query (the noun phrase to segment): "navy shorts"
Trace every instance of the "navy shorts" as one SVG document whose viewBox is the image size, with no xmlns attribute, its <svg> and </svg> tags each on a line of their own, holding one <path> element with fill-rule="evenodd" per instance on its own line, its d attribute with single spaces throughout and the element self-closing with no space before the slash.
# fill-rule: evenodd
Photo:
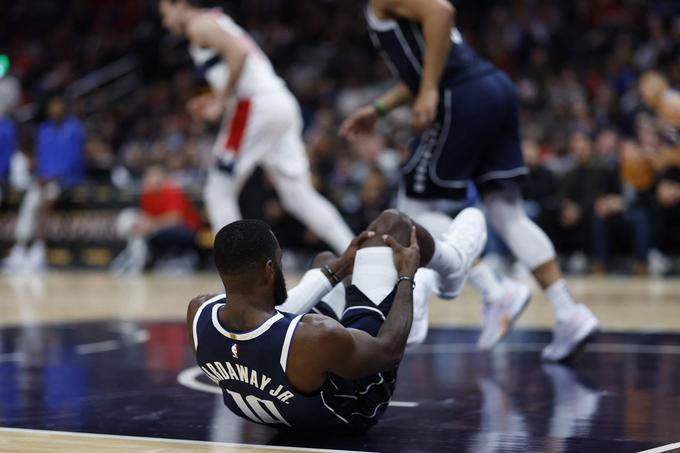
<svg viewBox="0 0 680 453">
<path fill-rule="evenodd" d="M 426 199 L 457 199 L 465 197 L 468 182 L 472 181 L 482 195 L 509 186 L 519 186 L 528 172 L 523 160 L 519 131 L 517 94 L 514 85 L 507 75 L 496 70 L 451 86 L 445 86 L 442 92 L 437 117 L 432 127 L 415 138 L 411 144 L 411 155 L 402 170 L 406 194 L 409 198 Z"/>
</svg>

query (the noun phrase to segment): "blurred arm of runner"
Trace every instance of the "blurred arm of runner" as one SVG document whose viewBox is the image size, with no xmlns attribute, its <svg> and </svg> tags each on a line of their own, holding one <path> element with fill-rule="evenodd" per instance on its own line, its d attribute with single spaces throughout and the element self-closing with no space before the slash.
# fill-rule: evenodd
<svg viewBox="0 0 680 453">
<path fill-rule="evenodd" d="M 201 96 L 189 103 L 188 108 L 191 113 L 209 121 L 217 121 L 223 114 L 228 101 L 234 94 L 249 52 L 247 45 L 243 40 L 229 32 L 219 25 L 217 19 L 207 14 L 201 14 L 187 24 L 187 35 L 192 44 L 201 47 L 209 47 L 217 50 L 226 61 L 229 67 L 229 79 L 224 90 L 209 96 Z"/>
<path fill-rule="evenodd" d="M 340 135 L 345 138 L 353 142 L 363 136 L 371 134 L 381 113 L 376 108 L 375 104 L 363 106 L 354 112 L 344 120 L 340 128 Z M 401 106 L 406 104 L 412 100 L 412 95 L 409 89 L 404 83 L 400 83 L 381 96 L 376 102 L 384 108 L 386 113 Z"/>
</svg>

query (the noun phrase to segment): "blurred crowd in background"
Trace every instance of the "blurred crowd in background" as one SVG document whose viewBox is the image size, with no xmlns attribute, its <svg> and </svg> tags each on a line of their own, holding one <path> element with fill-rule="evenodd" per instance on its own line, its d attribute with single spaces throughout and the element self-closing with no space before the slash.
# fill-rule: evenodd
<svg viewBox="0 0 680 453">
<path fill-rule="evenodd" d="M 504 2 L 469 0 L 456 2 L 458 26 L 469 44 L 514 78 L 520 96 L 524 154 L 531 172 L 525 192 L 529 213 L 547 230 L 574 272 L 605 272 L 621 251 L 630 260 L 632 272 L 667 272 L 666 257 L 680 255 L 680 162 L 677 131 L 668 129 L 641 101 L 637 81 L 643 70 L 658 69 L 674 87 L 680 86 L 680 6 L 674 1 L 606 0 L 543 1 L 519 0 Z M 69 183 L 141 187 L 142 176 L 149 166 L 161 164 L 175 184 L 188 189 L 199 186 L 209 165 L 215 126 L 194 122 L 185 111 L 187 100 L 207 89 L 200 72 L 191 65 L 185 43 L 161 29 L 154 0 L 73 0 L 51 1 L 28 0 L 0 5 L 0 52 L 10 56 L 11 71 L 0 83 L 0 118 L 6 113 L 17 125 L 17 148 L 38 169 L 40 130 L 44 132 L 46 103 L 55 95 L 64 95 L 69 117 L 83 129 L 82 170 L 75 171 Z M 408 151 L 408 111 L 397 111 L 381 123 L 377 135 L 352 146 L 338 137 L 338 124 L 353 108 L 370 102 L 394 81 L 370 43 L 363 19 L 364 0 L 254 0 L 215 2 L 253 35 L 299 100 L 305 121 L 305 136 L 317 189 L 337 205 L 353 230 L 359 231 L 381 210 L 392 205 L 397 190 L 399 162 Z M 264 171 L 257 172 L 242 192 L 243 215 L 260 217 L 273 224 L 290 247 L 320 247 L 313 235 L 283 213 Z M 0 183 L 7 188 L 10 171 L 0 158 Z M 491 252 L 503 254 L 503 245 L 491 242 Z M 12 90 L 18 98 L 12 106 Z"/>
</svg>

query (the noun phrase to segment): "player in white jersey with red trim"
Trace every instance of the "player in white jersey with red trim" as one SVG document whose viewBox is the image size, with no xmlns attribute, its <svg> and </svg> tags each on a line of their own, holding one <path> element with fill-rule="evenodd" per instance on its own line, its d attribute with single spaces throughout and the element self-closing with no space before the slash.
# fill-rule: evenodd
<svg viewBox="0 0 680 453">
<path fill-rule="evenodd" d="M 333 205 L 315 191 L 311 183 L 308 158 L 301 136 L 302 126 L 301 114 L 297 101 L 287 88 L 283 80 L 277 76 L 268 59 L 246 32 L 221 10 L 198 8 L 186 0 L 160 0 L 160 10 L 164 26 L 176 34 L 187 38 L 190 43 L 190 52 L 195 64 L 205 71 L 205 76 L 212 89 L 211 93 L 192 99 L 187 106 L 191 114 L 206 121 L 217 121 L 223 116 L 223 124 L 214 146 L 215 165 L 209 170 L 204 196 L 212 228 L 216 232 L 223 226 L 241 218 L 238 202 L 238 195 L 244 183 L 258 165 L 262 165 L 270 174 L 284 209 L 305 224 L 318 236 L 339 253 L 352 241 L 353 235 Z"/>
</svg>

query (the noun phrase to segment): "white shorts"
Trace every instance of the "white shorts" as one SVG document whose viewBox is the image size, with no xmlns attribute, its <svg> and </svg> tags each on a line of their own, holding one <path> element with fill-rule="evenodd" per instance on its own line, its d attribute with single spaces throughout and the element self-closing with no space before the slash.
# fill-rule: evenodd
<svg viewBox="0 0 680 453">
<path fill-rule="evenodd" d="M 243 183 L 258 165 L 263 165 L 267 170 L 276 172 L 292 178 L 307 175 L 309 171 L 309 164 L 305 146 L 301 136 L 302 128 L 301 112 L 296 100 L 287 90 L 256 95 L 250 98 L 239 100 L 234 108 L 225 117 L 223 125 L 214 145 L 213 152 L 221 172 Z"/>
</svg>

